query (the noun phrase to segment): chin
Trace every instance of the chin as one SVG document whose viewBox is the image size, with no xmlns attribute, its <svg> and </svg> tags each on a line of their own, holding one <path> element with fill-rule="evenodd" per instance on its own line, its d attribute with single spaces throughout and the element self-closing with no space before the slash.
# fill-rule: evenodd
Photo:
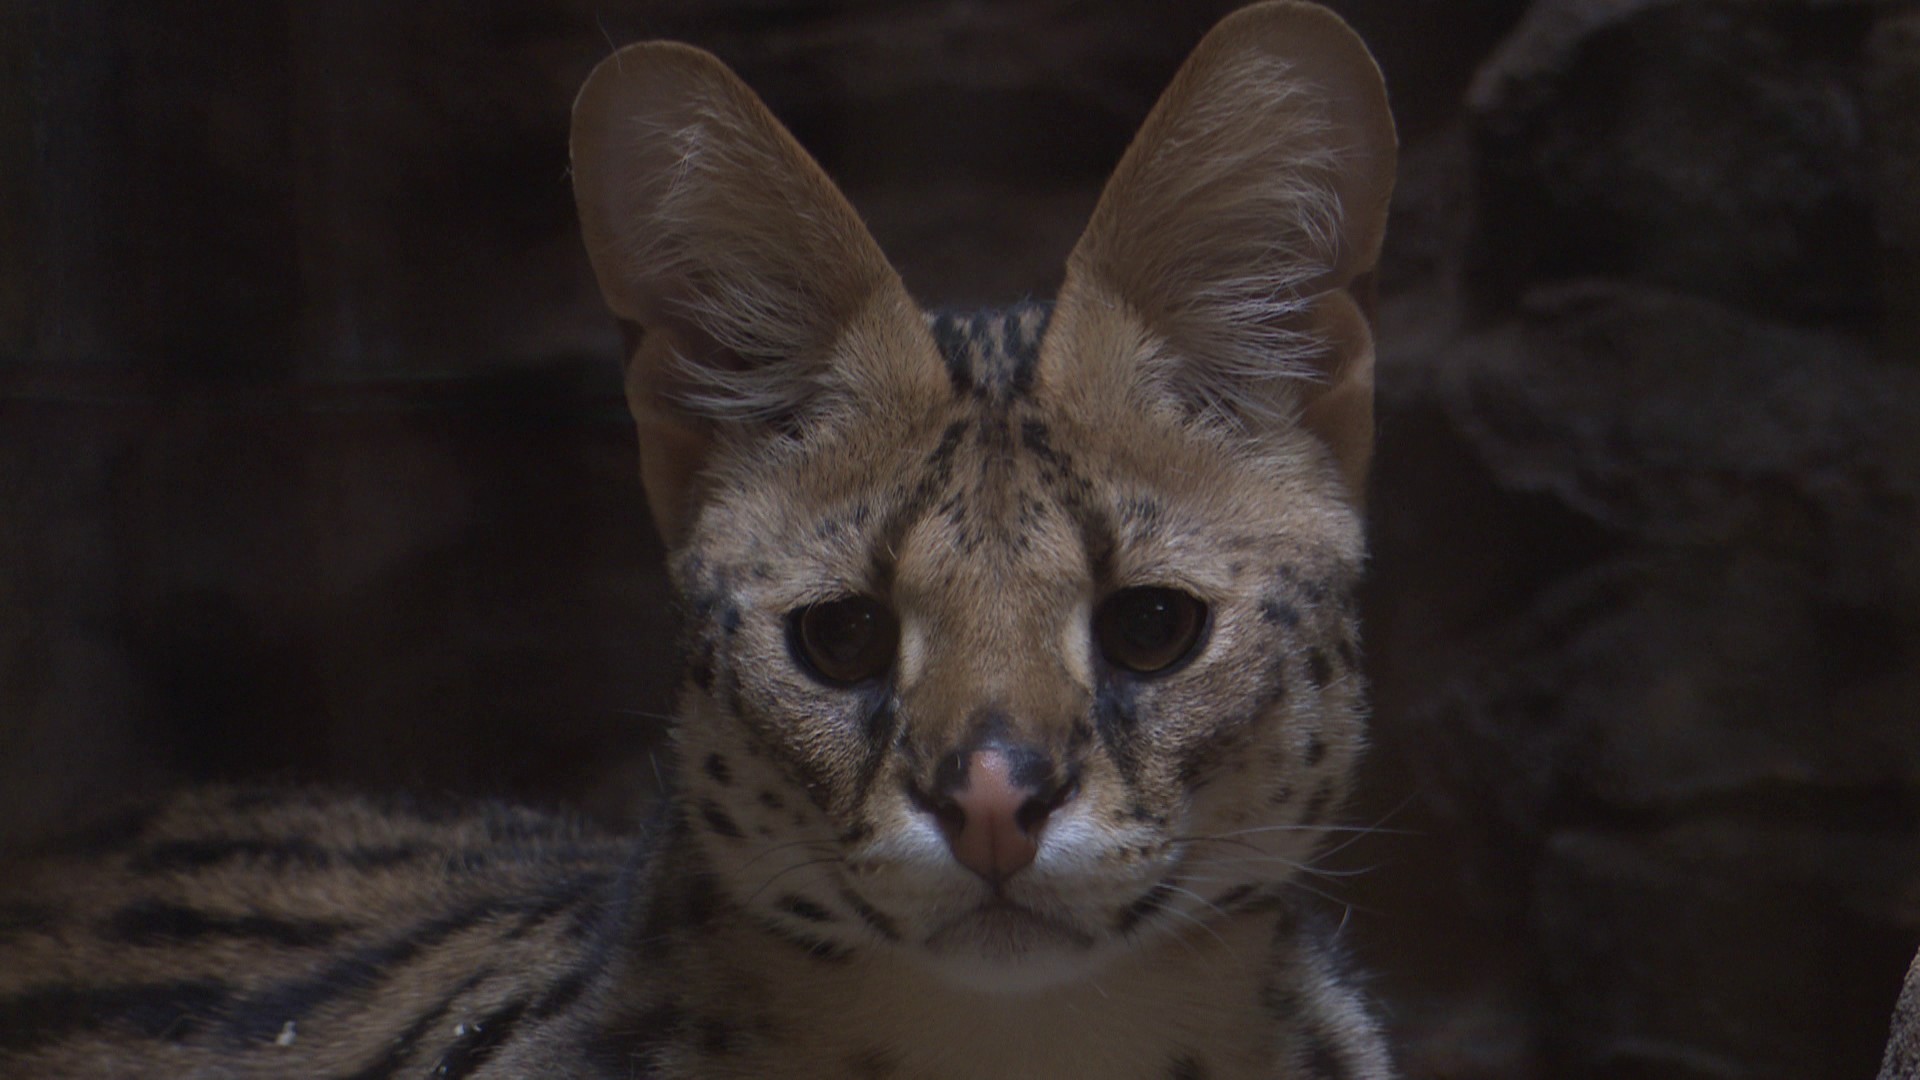
<svg viewBox="0 0 1920 1080">
<path fill-rule="evenodd" d="M 1085 979 L 1104 966 L 1108 953 L 1090 933 L 1016 905 L 999 902 L 987 904 L 950 920 L 933 933 L 924 944 L 926 964 L 939 976 L 964 988 L 982 992 L 1016 994 L 1040 991 Z"/>
</svg>

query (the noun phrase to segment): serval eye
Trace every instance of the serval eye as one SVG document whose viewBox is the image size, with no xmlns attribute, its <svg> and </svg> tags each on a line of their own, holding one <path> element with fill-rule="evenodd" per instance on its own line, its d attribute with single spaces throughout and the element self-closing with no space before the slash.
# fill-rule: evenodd
<svg viewBox="0 0 1920 1080">
<path fill-rule="evenodd" d="M 1094 617 L 1094 636 L 1105 658 L 1114 665 L 1139 674 L 1166 673 L 1191 655 L 1205 628 L 1207 609 L 1199 599 L 1178 590 L 1160 587 L 1139 587 L 1120 590 L 1103 601 Z"/>
<path fill-rule="evenodd" d="M 790 618 L 790 634 L 795 651 L 807 669 L 824 682 L 839 686 L 849 686 L 881 676 L 892 663 L 898 637 L 898 626 L 892 614 L 880 603 L 868 597 L 856 596 L 809 605 L 794 612 Z"/>
</svg>

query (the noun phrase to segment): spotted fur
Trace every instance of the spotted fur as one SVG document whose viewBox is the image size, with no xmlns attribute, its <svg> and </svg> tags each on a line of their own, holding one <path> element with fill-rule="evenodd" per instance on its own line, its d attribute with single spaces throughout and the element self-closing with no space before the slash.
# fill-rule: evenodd
<svg viewBox="0 0 1920 1080">
<path fill-rule="evenodd" d="M 922 315 L 833 185 L 744 86 L 710 56 L 680 45 L 635 45 L 601 64 L 576 103 L 572 160 L 586 243 L 609 306 L 631 327 L 627 377 L 649 500 L 669 547 L 688 637 L 671 794 L 649 838 L 616 838 L 508 809 L 456 813 L 245 792 L 202 793 L 39 867 L 0 911 L 0 1068 L 11 1075 L 1095 1078 L 1386 1078 L 1382 1037 L 1293 888 L 1339 807 L 1364 728 L 1353 593 L 1363 560 L 1360 506 L 1371 427 L 1371 341 L 1364 313 L 1391 181 L 1394 141 L 1377 72 L 1357 39 L 1324 9 L 1279 1 L 1232 15 L 1189 59 L 1117 169 L 1053 303 Z M 983 745 L 1005 747 L 1011 776 L 1055 790 L 1029 865 L 998 881 L 962 864 L 931 799 Z M 1175 589 L 1204 605 L 1201 639 L 1186 659 L 1149 675 L 1118 666 L 1095 638 L 1095 611 L 1121 589 Z M 825 680 L 799 655 L 795 613 L 849 596 L 883 605 L 900 633 L 883 675 L 846 684 Z"/>
</svg>

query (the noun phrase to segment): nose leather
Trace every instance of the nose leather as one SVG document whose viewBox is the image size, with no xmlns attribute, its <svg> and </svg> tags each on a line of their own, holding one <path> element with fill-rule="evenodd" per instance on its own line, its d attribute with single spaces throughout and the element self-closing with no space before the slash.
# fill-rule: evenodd
<svg viewBox="0 0 1920 1080">
<path fill-rule="evenodd" d="M 1032 863 L 1037 855 L 1041 829 L 1058 802 L 1058 792 L 1032 783 L 1033 767 L 1016 768 L 1018 755 L 992 743 L 965 754 L 961 759 L 962 768 L 951 770 L 936 812 L 955 859 L 995 887 Z"/>
<path fill-rule="evenodd" d="M 973 752 L 968 762 L 966 786 L 951 794 L 951 800 L 960 810 L 958 831 L 950 831 L 949 843 L 956 860 L 990 882 L 1000 882 L 1031 863 L 1037 854 L 1038 842 L 1018 821 L 1019 810 L 1030 796 L 1012 783 L 1011 763 L 1005 754 L 989 748 Z"/>
</svg>

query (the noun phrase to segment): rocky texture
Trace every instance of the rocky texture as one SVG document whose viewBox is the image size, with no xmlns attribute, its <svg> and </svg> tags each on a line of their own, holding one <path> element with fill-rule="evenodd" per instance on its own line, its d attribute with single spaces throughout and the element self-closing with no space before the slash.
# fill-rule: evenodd
<svg viewBox="0 0 1920 1080">
<path fill-rule="evenodd" d="M 1803 317 L 1872 317 L 1881 302 L 1874 259 L 1872 164 L 1861 82 L 1863 42 L 1874 22 L 1872 5 L 1551 1 L 1539 4 L 1476 80 L 1469 102 L 1482 140 L 1481 195 L 1489 208 L 1476 249 L 1492 302 L 1508 301 L 1530 281 L 1603 273 Z"/>
<path fill-rule="evenodd" d="M 1888 179 L 1914 167 L 1905 140 L 1906 14 L 1873 4 L 1540 2 L 1475 76 L 1462 134 L 1411 161 L 1454 178 L 1412 177 L 1399 220 L 1422 274 L 1388 302 L 1371 642 L 1380 706 L 1383 796 L 1413 785 L 1420 800 L 1375 802 L 1453 857 L 1363 879 L 1361 901 L 1407 919 L 1406 898 L 1431 889 L 1426 917 L 1460 937 L 1434 959 L 1448 973 L 1479 948 L 1498 959 L 1494 974 L 1410 976 L 1410 996 L 1503 1002 L 1528 1019 L 1506 1047 L 1462 1071 L 1447 1039 L 1408 1044 L 1414 1075 L 1806 1077 L 1870 1073 L 1905 956 L 1920 929 L 1920 388 L 1902 325 L 1920 297 L 1894 257 L 1915 190 Z M 1379 955 L 1420 956 L 1408 930 L 1379 928 Z M 1526 927 L 1523 956 L 1511 956 L 1513 927 Z"/>
<path fill-rule="evenodd" d="M 739 68 L 843 182 L 921 297 L 972 305 L 1047 293 L 1109 167 L 1180 57 L 1229 3 L 516 1 L 464 6 L 20 0 L 1 9 L 0 113 L 0 847 L 42 833 L 142 778 L 244 775 L 498 792 L 633 814 L 672 682 L 660 580 L 617 397 L 615 343 L 576 245 L 564 169 L 565 116 L 574 87 L 612 42 L 671 35 L 706 44 Z M 1379 739 L 1355 821 L 1384 825 L 1307 886 L 1358 906 L 1350 934 L 1391 1010 L 1410 1078 L 1868 1076 L 1920 924 L 1920 135 L 1920 7 L 1881 0 L 1349 0 L 1339 4 L 1380 54 L 1407 144 L 1383 287 L 1374 578 L 1367 596 Z"/>
<path fill-rule="evenodd" d="M 1914 194 L 1920 191 L 1920 10 L 1893 10 L 1879 17 L 1870 41 L 1867 67 L 1868 117 L 1876 139 L 1875 197 L 1876 219 L 1886 267 L 1882 297 L 1887 315 L 1888 338 L 1892 351 L 1912 360 L 1920 359 L 1920 305 L 1912 301 L 1920 292 L 1920 198 Z"/>
<path fill-rule="evenodd" d="M 1392 387 L 1402 416 L 1425 414 L 1491 490 L 1492 513 L 1443 505 L 1461 483 L 1440 484 L 1424 504 L 1380 500 L 1376 557 L 1384 573 L 1372 635 L 1382 677 L 1384 738 L 1409 757 L 1439 817 L 1463 831 L 1473 892 L 1530 926 L 1555 1076 L 1807 1076 L 1871 1050 L 1898 957 L 1920 922 L 1914 887 L 1920 880 L 1920 741 L 1912 704 L 1919 696 L 1920 379 L 1848 338 L 1759 320 L 1713 302 L 1625 285 L 1588 282 L 1534 290 L 1515 318 L 1448 344 Z M 1468 551 L 1449 569 L 1417 553 L 1435 544 Z M 1471 565 L 1484 584 L 1464 590 L 1457 576 Z"/>
</svg>

